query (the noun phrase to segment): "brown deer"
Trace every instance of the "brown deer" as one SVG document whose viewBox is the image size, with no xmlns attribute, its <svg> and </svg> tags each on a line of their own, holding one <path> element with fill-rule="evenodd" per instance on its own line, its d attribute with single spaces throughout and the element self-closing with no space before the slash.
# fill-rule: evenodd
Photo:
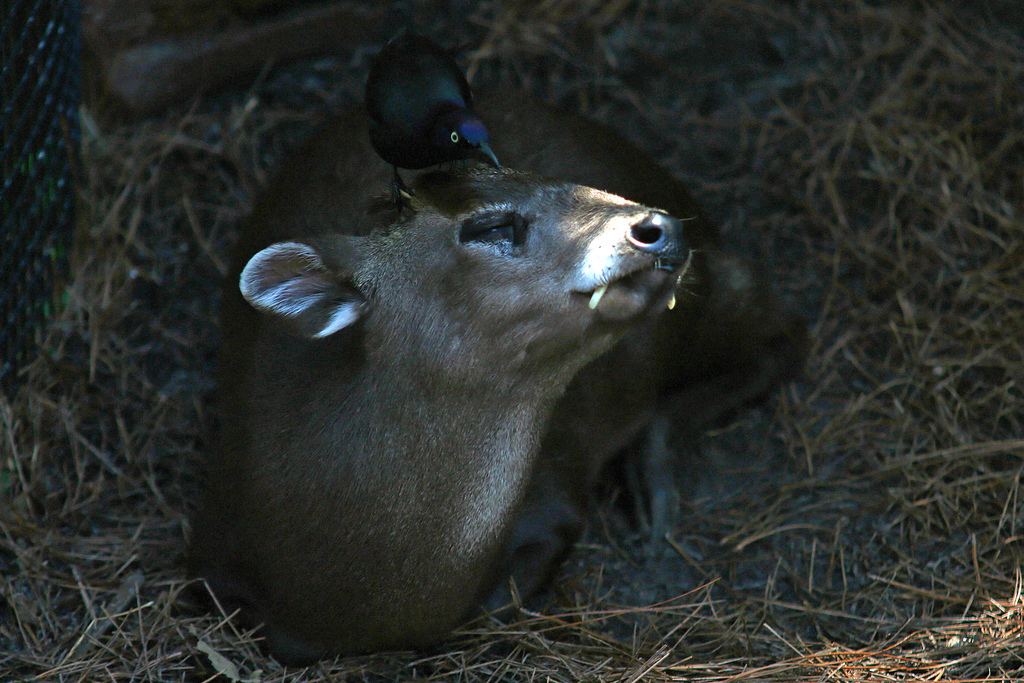
<svg viewBox="0 0 1024 683">
<path fill-rule="evenodd" d="M 472 168 L 424 173 L 414 179 L 411 211 L 397 215 L 376 198 L 387 186 L 387 171 L 373 158 L 360 112 L 344 115 L 325 128 L 284 166 L 245 226 L 225 293 L 219 400 L 222 426 L 209 460 L 207 491 L 194 521 L 190 571 L 206 580 L 219 599 L 263 623 L 271 651 L 284 662 L 305 662 L 333 654 L 426 646 L 441 639 L 482 604 L 500 604 L 510 576 L 525 594 L 540 587 L 579 533 L 589 493 L 607 460 L 669 414 L 696 427 L 759 396 L 798 367 L 803 353 L 803 326 L 784 315 L 744 262 L 718 253 L 717 237 L 677 180 L 611 131 L 594 123 L 517 98 L 514 112 L 487 119 L 506 169 Z M 664 453 L 651 449 L 638 455 L 638 468 L 651 496 L 652 526 L 663 529 L 673 515 Z M 496 113 L 502 105 L 487 97 L 479 110 Z"/>
</svg>

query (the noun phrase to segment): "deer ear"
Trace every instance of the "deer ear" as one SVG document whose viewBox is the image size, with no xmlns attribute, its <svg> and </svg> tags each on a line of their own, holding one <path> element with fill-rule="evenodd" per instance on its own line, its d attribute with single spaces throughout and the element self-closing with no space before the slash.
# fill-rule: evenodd
<svg viewBox="0 0 1024 683">
<path fill-rule="evenodd" d="M 305 337 L 322 338 L 332 335 L 356 322 L 364 313 L 366 300 L 354 284 L 350 273 L 343 273 L 328 267 L 316 249 L 308 244 L 300 242 L 283 242 L 269 246 L 253 256 L 242 271 L 239 286 L 242 295 L 255 309 L 289 320 Z"/>
</svg>

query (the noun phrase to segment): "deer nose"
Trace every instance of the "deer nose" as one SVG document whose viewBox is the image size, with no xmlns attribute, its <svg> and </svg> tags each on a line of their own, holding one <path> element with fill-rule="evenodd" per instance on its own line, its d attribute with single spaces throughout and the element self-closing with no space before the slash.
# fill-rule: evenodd
<svg viewBox="0 0 1024 683">
<path fill-rule="evenodd" d="M 683 248 L 683 233 L 681 221 L 667 214 L 660 212 L 651 212 L 639 222 L 631 225 L 627 233 L 627 241 L 636 249 L 656 256 L 670 258 L 680 258 Z"/>
</svg>

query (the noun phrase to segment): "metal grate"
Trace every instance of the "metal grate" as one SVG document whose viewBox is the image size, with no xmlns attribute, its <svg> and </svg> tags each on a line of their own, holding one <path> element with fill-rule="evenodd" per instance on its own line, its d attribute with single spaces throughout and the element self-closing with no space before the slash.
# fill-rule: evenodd
<svg viewBox="0 0 1024 683">
<path fill-rule="evenodd" d="M 0 166 L 3 175 L 0 190 L 0 388 L 13 393 L 18 368 L 30 359 L 37 345 L 41 324 L 52 314 L 59 299 L 54 293 L 66 274 L 68 249 L 72 232 L 74 195 L 72 186 L 71 153 L 78 141 L 77 112 L 80 90 L 80 8 L 78 0 L 8 0 L 0 3 Z"/>
</svg>

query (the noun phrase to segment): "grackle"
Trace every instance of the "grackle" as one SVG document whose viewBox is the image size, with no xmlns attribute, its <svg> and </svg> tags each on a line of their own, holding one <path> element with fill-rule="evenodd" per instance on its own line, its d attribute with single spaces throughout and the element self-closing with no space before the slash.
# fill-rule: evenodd
<svg viewBox="0 0 1024 683">
<path fill-rule="evenodd" d="M 487 128 L 474 111 L 471 91 L 464 75 L 448 52 L 427 38 L 403 31 L 384 46 L 371 65 L 366 87 L 365 104 L 370 119 L 369 132 L 372 145 L 379 155 L 394 168 L 393 193 L 397 201 L 409 193 L 398 173 L 398 168 L 419 169 L 443 163 L 482 155 L 496 166 L 501 166 L 490 147 Z"/>
</svg>

